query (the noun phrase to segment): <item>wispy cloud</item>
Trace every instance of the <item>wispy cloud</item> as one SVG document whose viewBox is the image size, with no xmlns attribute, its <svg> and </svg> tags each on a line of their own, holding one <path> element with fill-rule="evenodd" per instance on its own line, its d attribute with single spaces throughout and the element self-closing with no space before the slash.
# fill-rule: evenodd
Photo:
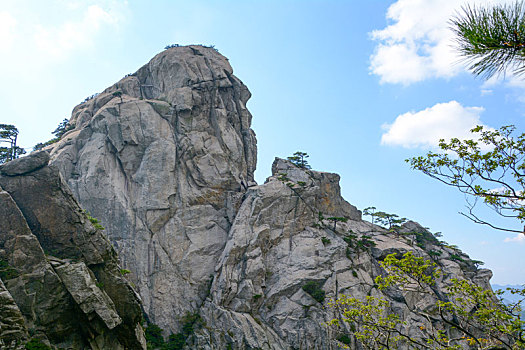
<svg viewBox="0 0 525 350">
<path fill-rule="evenodd" d="M 519 233 L 514 237 L 508 237 L 504 239 L 504 242 L 508 243 L 512 243 L 525 244 L 525 234 L 521 233 Z"/>
<path fill-rule="evenodd" d="M 481 107 L 465 107 L 456 101 L 451 101 L 446 103 L 439 103 L 433 106 L 417 112 L 409 112 L 399 115 L 392 124 L 385 124 L 382 126 L 385 131 L 381 139 L 381 144 L 389 146 L 401 146 L 407 148 L 429 148 L 436 147 L 441 139 L 449 139 L 454 137 L 464 139 L 473 137 L 470 130 L 477 125 L 483 125 L 480 119 L 480 115 L 485 109 Z"/>
<path fill-rule="evenodd" d="M 118 19 L 107 11 L 96 5 L 91 5 L 85 9 L 83 16 L 79 21 L 66 21 L 55 27 L 45 27 L 41 25 L 37 25 L 34 40 L 41 52 L 51 55 L 56 58 L 67 56 L 73 50 L 80 48 L 89 48 L 93 46 L 93 42 L 104 25 L 115 26 L 118 24 Z"/>
<path fill-rule="evenodd" d="M 458 63 L 458 56 L 453 46 L 453 39 L 454 35 L 449 25 L 449 20 L 459 11 L 465 2 L 461 0 L 398 0 L 389 7 L 386 16 L 391 24 L 380 30 L 375 30 L 370 33 L 372 39 L 378 42 L 374 53 L 371 57 L 370 69 L 371 73 L 380 76 L 380 83 L 388 83 L 408 85 L 431 78 L 449 78 L 456 75 L 464 69 Z M 491 0 L 477 0 L 476 5 L 490 4 Z M 511 2 L 511 0 L 500 0 L 500 2 Z"/>
</svg>

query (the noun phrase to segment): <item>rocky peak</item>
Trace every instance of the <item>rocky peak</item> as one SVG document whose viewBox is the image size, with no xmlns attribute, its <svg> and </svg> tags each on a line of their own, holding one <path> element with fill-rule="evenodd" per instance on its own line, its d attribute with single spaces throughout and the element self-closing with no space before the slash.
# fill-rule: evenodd
<svg viewBox="0 0 525 350">
<path fill-rule="evenodd" d="M 59 169 L 76 199 L 103 223 L 124 267 L 128 269 L 142 299 L 147 320 L 165 329 L 165 335 L 178 332 L 188 348 L 211 349 L 330 349 L 337 334 L 322 324 L 338 315 L 336 310 L 324 308 L 324 298 L 334 298 L 343 293 L 363 299 L 368 295 L 380 296 L 374 285 L 374 278 L 382 273 L 379 261 L 388 254 L 412 251 L 419 256 L 430 257 L 429 251 L 438 251 L 445 274 L 436 287 L 436 295 L 403 295 L 401 291 L 383 295 L 408 321 L 409 332 L 426 321 L 411 311 L 409 305 L 433 306 L 452 277 L 466 278 L 488 287 L 489 271 L 479 269 L 465 256 L 457 259 L 459 252 L 428 238 L 432 235 L 415 223 L 406 223 L 403 235 L 393 236 L 388 230 L 361 219 L 361 212 L 341 197 L 338 175 L 301 168 L 278 157 L 272 165 L 272 174 L 262 186 L 253 182 L 256 158 L 255 134 L 250 128 L 251 116 L 245 106 L 250 94 L 244 84 L 234 76 L 227 59 L 211 48 L 200 46 L 168 48 L 137 71 L 74 108 L 70 121 L 76 126 L 50 149 L 51 163 Z M 182 332 L 186 320 L 193 320 L 191 336 Z M 306 286 L 315 286 L 317 297 L 313 297 Z"/>
<path fill-rule="evenodd" d="M 102 221 L 125 266 L 132 271 L 150 320 L 172 331 L 177 329 L 177 318 L 199 307 L 207 296 L 210 279 L 226 243 L 228 233 L 246 189 L 254 183 L 253 178 L 256 162 L 256 142 L 254 132 L 250 129 L 251 115 L 245 107 L 250 95 L 245 85 L 234 76 L 227 60 L 214 49 L 201 46 L 172 47 L 157 55 L 143 67 L 74 109 L 70 121 L 76 127 L 51 149 L 52 162 L 59 168 L 74 194 L 83 206 Z"/>
</svg>

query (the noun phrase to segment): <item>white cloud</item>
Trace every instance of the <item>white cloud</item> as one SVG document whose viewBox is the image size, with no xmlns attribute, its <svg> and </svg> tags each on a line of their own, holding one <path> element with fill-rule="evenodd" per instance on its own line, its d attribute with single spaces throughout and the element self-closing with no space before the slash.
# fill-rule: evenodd
<svg viewBox="0 0 525 350">
<path fill-rule="evenodd" d="M 17 22 L 15 18 L 7 11 L 0 11 L 0 51 L 8 51 L 11 47 L 15 37 L 15 32 L 14 30 L 16 26 Z"/>
<path fill-rule="evenodd" d="M 456 101 L 451 101 L 446 103 L 439 103 L 429 108 L 416 112 L 409 112 L 399 115 L 392 124 L 384 124 L 382 127 L 385 131 L 381 139 L 381 144 L 391 146 L 401 146 L 407 148 L 413 148 L 417 147 L 428 148 L 437 146 L 440 139 L 448 139 L 456 137 L 462 139 L 473 137 L 470 130 L 477 125 L 482 125 L 480 119 L 480 115 L 485 109 L 481 107 L 465 107 Z"/>
<path fill-rule="evenodd" d="M 519 233 L 514 237 L 510 238 L 510 237 L 505 238 L 504 241 L 504 242 L 509 243 L 514 243 L 525 244 L 525 234 L 521 233 Z"/>
<path fill-rule="evenodd" d="M 51 27 L 37 26 L 34 39 L 39 49 L 44 52 L 56 58 L 67 56 L 73 50 L 79 48 L 88 48 L 92 46 L 95 38 L 103 25 L 117 25 L 118 19 L 97 5 L 91 5 L 85 11 L 80 21 L 67 21 L 56 27 Z"/>
<path fill-rule="evenodd" d="M 398 83 L 406 85 L 430 78 L 450 78 L 463 70 L 462 66 L 458 64 L 458 57 L 453 48 L 453 34 L 449 27 L 449 21 L 461 8 L 465 1 L 461 0 L 399 0 L 389 7 L 386 16 L 392 23 L 382 30 L 375 30 L 371 32 L 372 39 L 379 42 L 371 58 L 370 69 L 371 73 L 380 76 L 380 83 Z M 481 5 L 494 2 L 489 0 L 478 0 L 475 5 Z M 501 4 L 512 0 L 500 0 Z"/>
</svg>

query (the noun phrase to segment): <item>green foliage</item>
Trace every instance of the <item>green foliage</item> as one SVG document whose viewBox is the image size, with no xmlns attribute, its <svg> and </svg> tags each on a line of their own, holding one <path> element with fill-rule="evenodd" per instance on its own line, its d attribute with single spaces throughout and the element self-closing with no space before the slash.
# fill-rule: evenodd
<svg viewBox="0 0 525 350">
<path fill-rule="evenodd" d="M 310 157 L 309 156 L 308 154 L 304 152 L 298 151 L 293 154 L 293 156 L 287 157 L 288 160 L 296 166 L 300 168 L 307 169 L 311 169 L 311 167 L 306 159 Z"/>
<path fill-rule="evenodd" d="M 336 226 L 337 222 L 347 222 L 348 220 L 348 218 L 340 217 L 330 217 L 325 220 L 327 220 L 332 221 L 334 226 L 333 225 L 333 230 L 336 231 Z"/>
<path fill-rule="evenodd" d="M 89 212 L 85 211 L 84 212 L 88 219 L 93 225 L 96 229 L 100 230 L 104 230 L 105 228 L 100 224 L 99 220 L 91 216 Z"/>
<path fill-rule="evenodd" d="M 320 303 L 322 303 L 325 299 L 325 291 L 321 289 L 322 287 L 322 283 L 320 282 L 314 281 L 310 281 L 303 285 L 302 289 Z"/>
<path fill-rule="evenodd" d="M 415 292 L 421 295 L 432 294 L 438 300 L 432 308 L 418 308 L 417 304 L 410 306 L 412 312 L 420 315 L 424 319 L 433 321 L 418 325 L 420 332 L 405 332 L 404 323 L 397 314 L 392 313 L 390 302 L 378 297 L 367 296 L 365 301 L 343 295 L 334 302 L 329 303 L 329 307 L 337 308 L 343 313 L 342 321 L 354 326 L 352 333 L 367 349 L 393 349 L 405 344 L 418 349 L 497 349 L 521 349 L 525 347 L 522 333 L 525 328 L 525 321 L 520 319 L 521 307 L 520 302 L 509 305 L 503 304 L 491 290 L 486 290 L 466 280 L 452 279 L 445 295 L 441 297 L 433 292 L 435 281 L 443 274 L 434 262 L 415 256 L 410 251 L 399 258 L 394 254 L 389 255 L 380 263 L 387 273 L 387 276 L 378 276 L 375 280 L 377 286 L 380 291 L 390 288 L 399 288 L 407 292 Z M 454 337 L 438 324 L 445 324 L 456 331 Z M 525 289 L 515 289 L 515 293 L 525 297 Z M 340 321 L 335 319 L 328 324 L 338 326 Z M 496 292 L 497 296 L 503 292 Z"/>
<path fill-rule="evenodd" d="M 123 276 L 131 273 L 131 271 L 127 269 L 120 269 L 120 274 L 123 275 Z"/>
<path fill-rule="evenodd" d="M 39 143 L 37 144 L 33 147 L 33 151 L 38 151 L 44 148 L 45 147 L 57 142 L 62 138 L 64 134 L 71 130 L 75 129 L 75 125 L 69 123 L 68 119 L 65 118 L 57 127 L 52 133 L 55 137 L 43 143 Z"/>
<path fill-rule="evenodd" d="M 172 44 L 165 46 L 164 50 L 165 48 L 165 50 L 176 47 L 180 47 L 180 44 Z"/>
<path fill-rule="evenodd" d="M 464 262 L 465 260 L 458 254 L 451 254 L 450 257 L 450 259 L 458 262 Z"/>
<path fill-rule="evenodd" d="M 183 316 L 181 320 L 183 325 L 182 326 L 182 334 L 187 337 L 194 333 L 194 328 L 202 323 L 202 319 L 198 313 L 188 313 L 184 316 Z"/>
<path fill-rule="evenodd" d="M 261 294 L 255 294 L 253 297 L 253 301 L 255 301 L 259 300 L 262 296 Z"/>
<path fill-rule="evenodd" d="M 164 350 L 178 350 L 183 349 L 186 343 L 186 338 L 182 333 L 179 333 L 175 334 L 171 334 L 168 338 L 168 342 L 163 345 L 161 349 Z"/>
<path fill-rule="evenodd" d="M 367 235 L 362 235 L 360 238 L 355 241 L 356 245 L 354 246 L 358 249 L 363 250 L 376 246 L 376 243 L 373 241 L 371 236 Z"/>
<path fill-rule="evenodd" d="M 283 182 L 287 182 L 291 180 L 287 177 L 287 173 L 280 173 L 278 177 L 276 178 L 279 180 Z"/>
<path fill-rule="evenodd" d="M 405 160 L 415 169 L 448 185 L 455 187 L 461 192 L 474 199 L 467 201 L 468 213 L 461 213 L 476 223 L 487 225 L 493 228 L 501 230 L 521 233 L 522 229 L 516 230 L 497 226 L 478 217 L 473 210 L 478 200 L 482 200 L 485 204 L 503 217 L 516 219 L 523 225 L 525 221 L 525 208 L 523 204 L 525 197 L 525 134 L 514 136 L 515 126 L 504 126 L 497 130 L 486 130 L 480 125 L 471 130 L 477 140 L 461 140 L 454 138 L 447 142 L 441 140 L 439 146 L 445 153 L 438 153 L 430 152 L 425 156 L 421 156 Z"/>
<path fill-rule="evenodd" d="M 74 125 L 69 123 L 68 119 L 64 119 L 52 133 L 57 139 L 61 139 L 64 134 L 74 128 Z"/>
<path fill-rule="evenodd" d="M 180 333 L 169 335 L 167 343 L 162 336 L 163 330 L 158 326 L 154 324 L 149 324 L 145 330 L 145 334 L 147 345 L 149 350 L 157 349 L 164 350 L 179 350 L 183 349 L 189 337 L 193 335 L 196 327 L 200 327 L 203 322 L 199 314 L 195 313 L 188 313 L 181 318 L 182 325 L 182 329 Z"/>
<path fill-rule="evenodd" d="M 42 143 L 38 143 L 33 147 L 33 151 L 37 151 L 41 150 L 47 146 L 48 146 L 61 140 L 59 139 L 61 138 L 54 138 Z"/>
<path fill-rule="evenodd" d="M 371 236 L 364 234 L 359 237 L 354 233 L 351 230 L 343 239 L 348 245 L 346 252 L 347 256 L 350 260 L 352 251 L 350 247 L 358 252 L 364 251 L 376 246 L 376 244 L 373 240 Z"/>
<path fill-rule="evenodd" d="M 145 332 L 145 338 L 148 345 L 148 349 L 153 349 L 162 347 L 165 344 L 164 339 L 162 335 L 163 330 L 157 325 L 155 324 L 150 324 L 146 327 Z"/>
<path fill-rule="evenodd" d="M 366 297 L 365 301 L 360 301 L 359 299 L 343 295 L 334 302 L 328 303 L 329 307 L 340 308 L 343 312 L 343 322 L 345 322 L 357 325 L 353 334 L 360 343 L 367 349 L 396 349 L 395 345 L 400 341 L 402 337 L 391 330 L 395 330 L 406 322 L 401 320 L 399 316 L 393 313 L 386 313 L 385 310 L 389 305 L 387 301 L 370 296 Z M 329 325 L 339 326 L 339 319 L 334 319 L 329 322 Z M 344 348 L 349 349 L 348 345 L 343 345 Z"/>
<path fill-rule="evenodd" d="M 426 253 L 432 257 L 437 257 L 442 255 L 442 252 L 434 250 L 429 250 L 431 251 L 426 251 L 428 252 Z"/>
<path fill-rule="evenodd" d="M 517 75 L 525 73 L 525 9 L 522 1 L 517 1 L 512 5 L 495 5 L 488 7 L 464 6 L 461 13 L 451 20 L 452 28 L 456 35 L 457 49 L 473 74 L 487 78 L 509 71 Z"/>
<path fill-rule="evenodd" d="M 8 144 L 5 146 L 0 146 L 0 164 L 2 164 L 17 158 L 21 155 L 25 154 L 27 152 L 22 148 L 17 145 L 17 139 L 19 132 L 17 128 L 13 125 L 9 124 L 0 124 L 0 144 Z"/>
<path fill-rule="evenodd" d="M 323 244 L 323 245 L 327 246 L 325 245 L 331 244 L 331 240 L 325 237 L 322 237 L 321 240 Z"/>
<path fill-rule="evenodd" d="M 9 265 L 7 261 L 5 260 L 0 259 L 0 278 L 2 281 L 6 281 L 15 278 L 19 276 L 19 274 L 17 270 Z"/>
<path fill-rule="evenodd" d="M 52 348 L 43 343 L 41 340 L 35 339 L 33 338 L 25 344 L 25 349 L 30 350 L 52 350 Z"/>
<path fill-rule="evenodd" d="M 339 335 L 336 339 L 340 342 L 346 345 L 350 345 L 351 343 L 351 338 L 346 334 L 341 334 L 343 335 Z"/>
<path fill-rule="evenodd" d="M 386 277 L 378 276 L 375 281 L 380 289 L 385 289 L 392 285 L 402 285 L 406 289 L 420 292 L 425 289 L 425 285 L 432 285 L 437 277 L 441 277 L 441 272 L 435 263 L 429 260 L 419 257 L 414 256 L 413 252 L 409 251 L 403 255 L 402 259 L 398 259 L 395 254 L 390 254 L 379 264 L 389 273 Z"/>
<path fill-rule="evenodd" d="M 112 96 L 120 98 L 120 99 L 121 104 L 123 100 L 122 99 L 122 95 L 123 95 L 122 91 L 116 91 L 112 93 Z"/>
</svg>

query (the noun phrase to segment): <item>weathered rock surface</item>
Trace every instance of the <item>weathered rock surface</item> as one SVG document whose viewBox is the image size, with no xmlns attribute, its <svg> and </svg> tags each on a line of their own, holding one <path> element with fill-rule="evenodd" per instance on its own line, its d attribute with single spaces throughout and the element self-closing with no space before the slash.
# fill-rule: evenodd
<svg viewBox="0 0 525 350">
<path fill-rule="evenodd" d="M 145 343 L 140 323 L 141 317 L 140 300 L 129 284 L 121 275 L 117 257 L 110 243 L 102 232 L 94 227 L 74 198 L 56 168 L 47 165 L 49 157 L 45 150 L 0 166 L 0 310 L 0 339 L 6 344 L 23 343 L 32 337 L 60 348 L 89 349 L 145 349 Z"/>
<path fill-rule="evenodd" d="M 362 220 L 360 212 L 340 196 L 339 175 L 301 169 L 282 159 L 275 159 L 272 175 L 265 184 L 258 186 L 252 181 L 256 158 L 256 140 L 250 127 L 251 115 L 245 107 L 251 93 L 234 75 L 227 60 L 210 47 L 189 46 L 165 50 L 136 72 L 75 108 L 69 122 L 76 126 L 51 148 L 52 163 L 59 168 L 75 196 L 83 206 L 101 220 L 125 267 L 131 270 L 149 320 L 165 329 L 167 334 L 180 332 L 184 315 L 198 313 L 202 320 L 186 342 L 188 349 L 331 349 L 337 333 L 321 324 L 338 315 L 303 290 L 304 284 L 314 281 L 331 299 L 343 293 L 361 298 L 381 295 L 374 287 L 374 278 L 383 272 L 378 262 L 388 254 L 412 251 L 419 256 L 429 257 L 432 250 L 440 252 L 439 263 L 444 272 L 434 295 L 418 296 L 391 289 L 384 296 L 393 304 L 393 310 L 408 321 L 409 332 L 414 332 L 426 321 L 410 311 L 409 305 L 433 305 L 452 277 L 464 277 L 488 287 L 489 271 L 479 269 L 457 250 L 438 243 L 423 227 L 411 222 L 404 225 L 405 235 L 394 236 L 382 228 Z M 377 245 L 365 249 L 353 243 L 366 235 Z M 329 217 L 348 219 L 334 224 Z M 118 322 L 109 312 L 103 317 Z M 102 297 L 96 305 L 106 305 Z"/>
<path fill-rule="evenodd" d="M 490 270 L 476 268 L 466 255 L 437 241 L 426 229 L 413 222 L 407 222 L 403 227 L 403 235 L 397 236 L 378 226 L 362 220 L 359 212 L 339 196 L 338 175 L 301 169 L 282 159 L 276 159 L 273 166 L 273 176 L 263 185 L 250 188 L 247 192 L 229 234 L 229 239 L 219 263 L 210 295 L 201 311 L 206 323 L 214 326 L 212 331 L 202 329 L 193 345 L 197 348 L 220 349 L 229 345 L 236 349 L 252 348 L 269 349 L 332 349 L 339 333 L 323 324 L 339 316 L 334 310 L 326 307 L 326 302 L 320 303 L 302 289 L 307 282 L 315 280 L 326 293 L 326 300 L 345 294 L 364 300 L 367 295 L 386 298 L 391 304 L 393 312 L 399 313 L 404 320 L 409 320 L 406 333 L 413 334 L 428 321 L 410 310 L 416 303 L 420 309 L 433 306 L 442 295 L 425 295 L 391 290 L 384 294 L 374 288 L 374 278 L 384 272 L 378 262 L 389 254 L 411 252 L 431 260 L 430 251 L 441 253 L 438 263 L 444 274 L 437 284 L 437 293 L 442 293 L 453 278 L 466 278 L 489 289 Z M 374 247 L 362 248 L 352 244 L 367 235 L 375 243 Z M 338 222 L 335 228 L 328 217 L 346 217 L 348 222 Z M 462 262 L 453 258 L 460 254 Z M 356 343 L 350 348 L 360 348 Z"/>
<path fill-rule="evenodd" d="M 179 317 L 200 307 L 207 296 L 211 279 L 227 240 L 228 233 L 246 188 L 252 184 L 256 161 L 256 139 L 250 127 L 251 117 L 245 105 L 250 96 L 248 89 L 233 74 L 227 59 L 211 48 L 192 46 L 175 48 L 162 52 L 134 74 L 126 77 L 94 98 L 76 107 L 69 122 L 76 125 L 52 151 L 52 157 L 83 207 L 101 220 L 125 267 L 131 270 L 148 316 L 161 327 L 176 331 Z M 112 95 L 119 90 L 122 98 Z"/>
</svg>

